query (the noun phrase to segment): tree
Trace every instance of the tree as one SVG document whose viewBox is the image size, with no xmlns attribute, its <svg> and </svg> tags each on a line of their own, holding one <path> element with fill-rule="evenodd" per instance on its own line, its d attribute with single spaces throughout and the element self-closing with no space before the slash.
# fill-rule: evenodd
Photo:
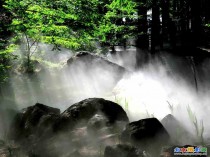
<svg viewBox="0 0 210 157">
<path fill-rule="evenodd" d="M 10 13 L 6 11 L 3 7 L 3 3 L 1 0 L 0 5 L 0 13 L 1 11 L 0 18 L 0 51 L 0 84 L 6 81 L 8 77 L 7 74 L 7 72 L 10 66 L 9 64 L 10 52 L 9 48 L 7 47 L 8 45 L 8 41 L 11 34 L 11 32 L 8 28 L 8 26 L 11 22 L 11 18 Z"/>
<path fill-rule="evenodd" d="M 126 48 L 126 39 L 136 36 L 136 27 L 137 26 L 133 25 L 132 21 L 136 21 L 138 19 L 136 14 L 137 12 L 136 8 L 136 4 L 134 1 L 130 0 L 114 0 L 109 2 L 109 3 L 105 5 L 104 14 L 101 19 L 101 23 L 100 23 L 98 28 L 96 31 L 96 37 L 99 37 L 99 41 L 104 45 L 109 45 L 112 49 L 112 51 L 115 51 L 114 46 L 117 45 L 122 45 Z"/>
<path fill-rule="evenodd" d="M 43 42 L 55 45 L 55 48 L 64 47 L 74 50 L 93 50 L 95 45 L 95 41 L 99 41 L 101 43 L 107 42 L 111 45 L 117 44 L 121 41 L 120 38 L 126 39 L 135 28 L 132 26 L 127 26 L 122 23 L 122 19 L 125 18 L 129 19 L 134 17 L 135 9 L 134 11 L 135 4 L 132 0 L 120 1 L 122 0 L 109 1 L 103 0 L 105 1 L 97 0 L 89 1 L 79 0 L 73 1 L 57 0 L 53 1 L 45 0 L 5 0 L 5 8 L 7 8 L 12 15 L 13 19 L 10 29 L 16 34 L 16 39 L 22 39 L 25 43 L 25 62 L 29 70 L 30 68 L 30 62 L 36 46 L 39 42 Z M 103 5 L 104 12 L 100 12 L 101 5 Z"/>
<path fill-rule="evenodd" d="M 149 41 L 147 33 L 148 28 L 147 13 L 148 6 L 147 5 L 147 0 L 137 0 L 137 10 L 138 14 L 137 29 L 138 31 L 137 42 L 136 44 L 138 48 L 144 49 L 148 49 L 149 45 Z"/>
<path fill-rule="evenodd" d="M 5 0 L 5 6 L 12 15 L 12 22 L 10 28 L 15 35 L 13 39 L 25 41 L 24 58 L 24 65 L 26 63 L 27 71 L 31 71 L 31 57 L 36 50 L 35 45 L 37 46 L 39 42 L 51 43 L 55 45 L 55 46 L 60 45 L 71 48 L 78 48 L 79 44 L 76 40 L 75 36 L 73 37 L 73 33 L 68 27 L 63 24 L 66 19 L 77 19 L 74 15 L 64 12 L 64 8 L 60 8 L 56 6 L 56 0 L 54 4 L 52 3 L 47 3 L 47 1 L 43 1 L 21 0 L 16 1 L 14 0 Z"/>
<path fill-rule="evenodd" d="M 157 0 L 153 0 L 152 7 L 152 21 L 151 36 L 151 51 L 154 55 L 156 48 L 157 44 L 158 46 L 158 42 L 160 39 L 160 12 L 158 2 Z"/>
</svg>

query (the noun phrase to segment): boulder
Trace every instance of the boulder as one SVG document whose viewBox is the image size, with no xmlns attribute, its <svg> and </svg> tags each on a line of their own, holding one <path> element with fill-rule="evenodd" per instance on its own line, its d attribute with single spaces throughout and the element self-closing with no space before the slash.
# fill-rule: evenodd
<svg viewBox="0 0 210 157">
<path fill-rule="evenodd" d="M 117 122 L 118 121 L 122 121 L 126 123 L 129 121 L 126 113 L 121 106 L 113 102 L 100 98 L 90 98 L 81 101 L 71 106 L 61 114 L 60 119 L 57 123 L 57 130 L 64 130 L 73 129 L 75 125 L 76 126 L 78 127 L 86 126 L 89 121 L 89 127 L 91 124 L 91 126 L 105 124 L 105 126 L 111 125 Z M 96 116 L 97 114 L 102 116 Z"/>
<path fill-rule="evenodd" d="M 196 141 L 195 140 L 192 134 L 183 127 L 182 125 L 173 115 L 169 114 L 165 116 L 161 121 L 162 124 L 165 128 L 169 134 L 171 138 L 172 142 L 172 143 L 182 145 L 190 143 L 195 143 L 192 141 Z"/>
<path fill-rule="evenodd" d="M 46 128 L 50 126 L 52 128 L 54 121 L 55 117 L 56 117 L 60 114 L 60 110 L 56 108 L 51 107 L 38 103 L 37 103 L 33 106 L 31 106 L 22 110 L 21 112 L 17 114 L 11 126 L 12 128 L 10 134 L 11 138 L 14 140 L 18 141 L 22 139 L 26 139 L 36 135 L 41 132 L 46 132 Z"/>
<path fill-rule="evenodd" d="M 138 121 L 132 122 L 128 124 L 127 125 L 125 129 L 122 133 L 121 136 L 122 141 L 125 142 L 129 142 L 133 144 L 138 146 L 144 150 L 145 150 L 152 154 L 156 154 L 160 152 L 161 148 L 163 145 L 167 145 L 170 141 L 170 139 L 169 135 L 161 123 L 155 118 L 146 118 L 148 119 L 143 119 Z"/>
<path fill-rule="evenodd" d="M 106 93 L 111 91 L 117 83 L 125 74 L 129 73 L 125 68 L 109 61 L 106 59 L 97 55 L 84 51 L 80 51 L 82 52 L 79 52 L 68 60 L 66 68 L 67 72 L 66 73 L 70 79 L 68 83 L 72 84 L 72 85 L 76 91 L 82 92 L 81 89 L 83 87 L 86 92 L 82 95 L 87 95 L 87 97 L 90 97 L 94 95 L 98 95 Z M 95 94 L 91 95 L 92 92 L 95 92 Z M 79 84 L 78 82 L 79 79 Z"/>
<path fill-rule="evenodd" d="M 97 114 L 96 114 L 91 118 L 90 119 L 87 124 L 88 129 L 91 130 L 97 130 L 102 128 L 107 125 L 108 121 L 108 120 L 105 116 Z"/>
<path fill-rule="evenodd" d="M 21 156 L 25 156 L 24 152 L 21 151 L 19 146 L 15 145 L 12 143 L 7 143 L 2 140 L 0 140 L 0 157 L 11 157 L 15 156 L 13 157 Z"/>
<path fill-rule="evenodd" d="M 18 113 L 11 127 L 11 140 L 13 140 L 21 146 L 23 150 L 32 156 L 47 157 L 57 157 L 71 153 L 75 150 L 83 150 L 83 148 L 91 148 L 93 153 L 97 152 L 99 144 L 100 142 L 100 146 L 104 146 L 107 144 L 115 144 L 118 139 L 119 142 L 119 135 L 125 126 L 129 121 L 126 113 L 121 106 L 113 102 L 99 98 L 89 98 L 91 99 L 86 99 L 70 106 L 67 110 L 60 114 L 60 110 L 55 108 L 49 107 L 42 104 L 36 104 L 27 108 L 23 109 L 22 112 Z M 84 154 L 88 154 L 91 152 L 85 150 Z M 82 154 L 83 151 L 78 151 Z"/>
<path fill-rule="evenodd" d="M 108 146 L 105 148 L 104 157 L 145 157 L 144 152 L 138 148 L 130 145 L 124 144 L 119 144 L 112 146 Z"/>
<path fill-rule="evenodd" d="M 115 71 L 115 72 L 119 72 L 121 74 L 128 71 L 123 67 L 118 65 L 104 58 L 94 54 L 89 53 L 91 52 L 85 51 L 81 51 L 79 52 L 68 60 L 67 63 L 68 66 L 74 66 L 72 67 L 77 68 L 79 66 L 83 65 L 83 67 L 89 70 L 95 67 L 102 66 L 100 67 L 105 67 L 108 68 L 103 70 L 109 70 L 111 69 Z"/>
</svg>

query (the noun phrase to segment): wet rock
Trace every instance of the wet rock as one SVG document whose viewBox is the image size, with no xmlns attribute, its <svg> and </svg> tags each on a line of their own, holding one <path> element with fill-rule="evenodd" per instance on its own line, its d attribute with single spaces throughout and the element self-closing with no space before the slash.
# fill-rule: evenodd
<svg viewBox="0 0 210 157">
<path fill-rule="evenodd" d="M 60 122 L 59 120 L 58 122 L 57 129 L 60 130 L 66 130 L 74 128 L 74 126 L 85 126 L 89 121 L 89 124 L 94 122 L 97 126 L 96 122 L 97 123 L 99 124 L 106 123 L 105 126 L 114 124 L 115 122 L 120 121 L 128 122 L 128 118 L 126 113 L 121 106 L 113 102 L 100 98 L 90 98 L 79 102 L 71 106 L 61 114 Z M 103 119 L 102 116 L 96 116 L 96 114 L 105 116 L 104 117 Z M 102 121 L 106 121 L 107 122 L 102 122 Z M 93 118 L 92 119 L 92 120 L 89 119 Z"/>
<path fill-rule="evenodd" d="M 144 152 L 138 148 L 130 145 L 124 144 L 119 144 L 112 146 L 108 146 L 105 148 L 104 157 L 142 157 L 144 156 Z"/>
<path fill-rule="evenodd" d="M 77 151 L 75 151 L 68 156 L 70 157 L 82 157 L 80 153 Z"/>
<path fill-rule="evenodd" d="M 169 114 L 168 115 L 164 117 L 161 121 L 162 124 L 165 128 L 169 134 L 173 143 L 175 144 L 179 144 L 182 145 L 190 143 L 195 143 L 192 141 L 196 141 L 195 140 L 189 131 L 186 130 L 181 124 L 173 115 Z"/>
<path fill-rule="evenodd" d="M 7 143 L 2 140 L 0 140 L 0 157 L 15 157 L 22 156 L 24 157 L 25 154 L 21 151 L 19 146 L 15 145 L 12 143 Z"/>
<path fill-rule="evenodd" d="M 115 144 L 118 139 L 119 142 L 119 135 L 125 126 L 129 121 L 126 113 L 121 106 L 113 102 L 100 98 L 90 98 L 79 102 L 71 106 L 66 110 L 60 114 L 60 110 L 40 104 L 35 105 L 27 108 L 18 113 L 12 126 L 11 139 L 20 144 L 22 148 L 31 155 L 35 155 L 41 157 L 58 157 L 70 153 L 74 150 L 79 150 L 83 148 L 91 148 L 93 154 L 97 152 L 100 142 L 100 146 L 104 146 L 107 144 Z M 82 153 L 87 154 L 89 153 L 87 149 L 79 153 L 83 156 Z"/>
<path fill-rule="evenodd" d="M 92 131 L 100 129 L 104 127 L 105 126 L 107 126 L 108 120 L 105 116 L 97 114 L 96 114 L 91 118 L 90 119 L 87 124 L 87 129 L 90 131 Z"/>
<path fill-rule="evenodd" d="M 155 118 L 147 118 L 149 119 L 144 119 L 137 121 L 129 123 L 124 130 L 121 135 L 121 138 L 123 142 L 130 142 L 149 152 L 151 152 L 151 154 L 155 154 L 160 152 L 161 148 L 161 146 L 166 145 L 169 143 L 170 139 L 169 135 L 161 123 Z"/>
<path fill-rule="evenodd" d="M 54 125 L 52 124 L 54 121 L 52 119 L 60 114 L 60 110 L 55 108 L 54 108 L 41 104 L 38 103 L 33 106 L 31 106 L 22 110 L 22 112 L 18 113 L 15 118 L 11 127 L 12 127 L 10 134 L 10 135 L 12 139 L 17 141 L 37 135 L 37 133 L 44 131 L 47 131 L 45 130 L 50 124 L 50 126 Z M 51 118 L 51 119 L 49 118 L 50 116 Z"/>
<path fill-rule="evenodd" d="M 56 114 L 49 114 L 47 115 L 43 115 L 40 119 L 39 123 L 37 127 L 38 128 L 37 131 L 37 135 L 40 137 L 46 139 L 44 138 L 48 138 L 54 134 L 55 130 L 54 126 L 56 122 L 60 117 L 60 115 Z"/>
<path fill-rule="evenodd" d="M 24 109 L 16 115 L 12 124 L 10 128 L 11 128 L 9 134 L 10 140 L 16 142 L 14 143 L 20 145 L 21 149 L 25 151 L 29 156 L 46 157 L 48 156 L 55 157 L 54 152 L 50 153 L 52 152 L 46 149 L 49 145 L 51 145 L 46 142 L 55 135 L 54 129 L 54 125 L 60 114 L 60 110 L 56 108 L 51 107 L 38 103 L 34 105 Z"/>
</svg>

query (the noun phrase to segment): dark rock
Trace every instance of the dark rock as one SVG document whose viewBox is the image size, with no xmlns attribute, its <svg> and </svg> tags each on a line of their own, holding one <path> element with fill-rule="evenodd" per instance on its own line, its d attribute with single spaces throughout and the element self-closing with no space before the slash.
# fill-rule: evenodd
<svg viewBox="0 0 210 157">
<path fill-rule="evenodd" d="M 12 123 L 9 135 L 10 139 L 10 140 L 14 140 L 15 143 L 21 146 L 21 149 L 25 151 L 29 156 L 46 157 L 49 155 L 51 157 L 57 157 L 54 152 L 52 153 L 48 150 L 47 149 L 48 145 L 46 144 L 49 139 L 55 135 L 54 132 L 54 124 L 59 117 L 60 113 L 60 110 L 56 108 L 51 107 L 41 104 L 38 103 L 33 106 L 24 109 L 16 115 L 13 122 Z"/>
<path fill-rule="evenodd" d="M 12 143 L 7 143 L 2 140 L 0 140 L 0 157 L 11 157 L 15 156 L 13 157 L 22 156 L 26 155 L 24 153 L 20 151 L 20 147 L 16 145 L 15 145 Z"/>
<path fill-rule="evenodd" d="M 60 114 L 60 110 L 58 109 L 47 106 L 38 103 L 33 106 L 31 106 L 22 110 L 23 111 L 17 114 L 11 127 L 12 127 L 11 132 L 10 134 L 12 139 L 15 140 L 24 139 L 32 136 L 38 133 L 39 132 L 41 132 L 47 128 L 47 126 L 52 125 L 53 121 L 51 120 L 50 122 L 49 117 L 49 116 L 52 117 L 56 116 Z M 46 116 L 48 116 L 48 122 L 47 122 L 46 118 L 47 120 Z M 40 127 L 44 125 L 46 126 L 42 127 Z M 41 129 L 43 130 L 38 130 Z"/>
<path fill-rule="evenodd" d="M 195 140 L 189 131 L 186 130 L 181 124 L 173 115 L 169 114 L 168 115 L 164 117 L 161 121 L 162 124 L 165 128 L 169 134 L 173 143 L 175 144 L 179 144 L 181 145 L 189 143 L 193 143 L 194 140 L 195 142 Z"/>
<path fill-rule="evenodd" d="M 97 152 L 98 143 L 104 146 L 108 143 L 114 144 L 118 140 L 119 134 L 123 129 L 128 122 L 129 121 L 126 113 L 121 106 L 113 102 L 99 98 L 90 98 L 79 102 L 71 106 L 60 115 L 60 110 L 40 104 L 35 105 L 27 108 L 23 110 L 17 115 L 11 127 L 11 140 L 13 140 L 17 143 L 21 145 L 24 150 L 29 154 L 35 155 L 41 157 L 58 157 L 70 153 L 74 150 L 78 150 L 84 147 L 90 147 L 92 150 L 92 152 Z M 70 152 L 69 148 L 73 149 Z"/>
<path fill-rule="evenodd" d="M 108 146 L 105 148 L 104 157 L 142 157 L 144 156 L 144 152 L 138 148 L 130 145 L 122 144 L 118 144 L 114 146 Z"/>
<path fill-rule="evenodd" d="M 147 118 L 149 119 L 144 119 L 137 121 L 129 123 L 124 130 L 121 135 L 121 138 L 123 142 L 130 142 L 136 145 L 141 146 L 139 147 L 149 152 L 154 153 L 160 152 L 162 144 L 163 145 L 167 145 L 170 140 L 170 138 L 167 132 L 160 122 L 155 118 Z M 151 151 L 155 151 L 156 152 L 151 152 Z"/>
<path fill-rule="evenodd" d="M 6 145 L 4 141 L 2 140 L 0 140 L 0 148 L 5 146 Z"/>
<path fill-rule="evenodd" d="M 39 137 L 43 138 L 47 138 L 51 136 L 54 132 L 55 131 L 54 126 L 55 122 L 60 118 L 60 115 L 56 114 L 50 114 L 46 115 L 43 115 L 40 119 L 39 123 L 37 127 L 38 129 L 37 133 Z"/>
<path fill-rule="evenodd" d="M 115 70 L 120 71 L 118 72 L 122 73 L 126 72 L 126 69 L 118 65 L 107 60 L 106 59 L 94 54 L 89 53 L 91 52 L 85 51 L 81 51 L 79 52 L 74 56 L 70 58 L 67 62 L 68 65 L 71 66 L 76 66 L 78 64 L 84 63 L 84 64 L 87 69 L 90 69 L 90 67 L 94 67 L 98 65 L 98 66 L 101 65 L 102 67 L 107 66 L 112 69 Z"/>
<path fill-rule="evenodd" d="M 107 125 L 108 121 L 108 120 L 105 116 L 97 114 L 96 114 L 88 121 L 87 125 L 88 129 L 95 130 L 96 129 L 100 129 Z"/>
<path fill-rule="evenodd" d="M 82 157 L 80 153 L 77 151 L 75 151 L 68 156 L 70 157 Z"/>
<path fill-rule="evenodd" d="M 90 90 L 103 89 L 103 91 L 97 90 L 97 93 L 104 92 L 112 90 L 117 83 L 125 74 L 129 73 L 126 69 L 99 56 L 90 53 L 85 51 L 81 51 L 67 61 L 67 69 L 69 76 L 70 77 L 74 76 L 73 81 L 83 80 L 83 82 L 86 82 L 90 83 L 89 89 L 90 88 L 92 89 Z M 80 89 L 83 88 L 87 88 L 87 86 L 82 84 L 80 84 Z M 94 82 L 92 81 L 95 80 Z"/>
<path fill-rule="evenodd" d="M 75 125 L 79 126 L 85 126 L 91 118 L 95 119 L 97 118 L 92 118 L 97 114 L 105 116 L 104 120 L 107 119 L 106 124 L 107 125 L 111 125 L 118 121 L 122 121 L 127 122 L 129 121 L 126 113 L 121 106 L 113 102 L 100 98 L 90 98 L 79 102 L 71 106 L 61 114 L 60 122 L 59 120 L 57 123 L 57 129 L 60 130 L 72 129 Z"/>
</svg>

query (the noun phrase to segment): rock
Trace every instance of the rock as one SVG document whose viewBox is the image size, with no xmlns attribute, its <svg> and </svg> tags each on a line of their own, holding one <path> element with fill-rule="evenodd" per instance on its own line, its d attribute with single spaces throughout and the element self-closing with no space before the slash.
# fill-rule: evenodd
<svg viewBox="0 0 210 157">
<path fill-rule="evenodd" d="M 52 153 L 48 150 L 47 149 L 48 145 L 46 144 L 49 139 L 55 135 L 54 129 L 54 125 L 60 114 L 60 110 L 56 108 L 51 107 L 38 103 L 34 105 L 24 109 L 16 115 L 13 122 L 12 123 L 9 135 L 11 141 L 15 140 L 14 141 L 15 143 L 21 146 L 21 149 L 25 151 L 29 156 L 34 156 L 45 157 L 49 156 L 54 157 L 54 152 Z"/>
<path fill-rule="evenodd" d="M 68 156 L 70 157 L 82 157 L 80 153 L 77 151 L 75 151 Z"/>
<path fill-rule="evenodd" d="M 130 145 L 124 144 L 119 144 L 112 146 L 108 146 L 105 148 L 104 157 L 142 157 L 144 156 L 144 152 L 138 148 Z"/>
<path fill-rule="evenodd" d="M 90 119 L 87 124 L 88 129 L 91 130 L 96 130 L 97 128 L 97 130 L 102 128 L 107 125 L 108 121 L 108 120 L 105 116 L 97 114 L 96 114 L 91 118 Z"/>
<path fill-rule="evenodd" d="M 73 87 L 77 90 L 81 92 L 81 88 L 84 88 L 85 91 L 83 95 L 87 95 L 87 97 L 90 97 L 94 95 L 103 95 L 103 93 L 106 93 L 111 91 L 117 83 L 125 74 L 129 73 L 126 69 L 99 56 L 90 53 L 85 51 L 81 51 L 67 61 L 67 66 L 66 68 L 68 77 L 72 79 L 68 81 L 71 85 L 71 82 Z M 80 83 L 78 85 L 78 79 Z M 93 95 L 92 92 L 96 92 Z M 75 87 L 75 86 L 79 86 L 80 87 Z"/>
<path fill-rule="evenodd" d="M 15 145 L 12 143 L 7 143 L 2 140 L 0 140 L 0 157 L 13 157 L 13 156 L 15 157 L 19 156 L 23 156 L 26 155 L 22 152 L 20 150 L 19 146 Z"/>
<path fill-rule="evenodd" d="M 55 142 L 57 142 L 63 147 L 63 145 L 69 142 L 71 147 L 78 150 L 84 147 L 89 147 L 95 151 L 99 150 L 98 146 L 104 146 L 107 144 L 114 144 L 119 140 L 118 136 L 128 122 L 128 118 L 125 112 L 122 107 L 115 103 L 110 101 L 99 98 L 89 98 L 91 99 L 86 99 L 75 104 L 71 106 L 60 115 L 60 119 L 57 123 L 56 129 L 58 134 L 62 134 L 64 138 L 61 138 Z M 91 153 L 85 150 L 82 154 L 94 154 L 93 152 Z M 68 135 L 65 133 L 70 133 Z"/>
<path fill-rule="evenodd" d="M 127 123 L 129 121 L 126 113 L 121 106 L 113 102 L 100 98 L 90 98 L 79 102 L 71 106 L 61 114 L 61 117 L 57 124 L 57 130 L 66 130 L 74 128 L 75 125 L 80 126 L 85 126 L 89 121 L 89 127 L 91 122 L 96 124 L 96 123 L 100 124 L 105 123 L 105 126 L 110 125 L 112 125 L 118 121 L 123 121 Z M 100 115 L 104 115 L 102 116 L 98 116 L 97 118 L 96 114 Z"/>
<path fill-rule="evenodd" d="M 190 143 L 195 143 L 192 141 L 196 141 L 195 140 L 189 131 L 186 130 L 181 124 L 173 115 L 169 114 L 168 115 L 164 117 L 161 121 L 162 124 L 165 128 L 169 134 L 173 143 L 175 144 L 182 145 Z M 180 138 L 177 138 L 178 137 Z"/>
<path fill-rule="evenodd" d="M 146 118 L 148 119 L 143 119 L 138 121 L 132 122 L 128 124 L 123 132 L 122 131 L 121 138 L 123 142 L 130 142 L 135 145 L 140 146 L 140 148 L 141 148 L 152 154 L 155 154 L 160 153 L 161 147 L 161 146 L 169 144 L 170 138 L 167 132 L 160 122 L 155 118 Z"/>
<path fill-rule="evenodd" d="M 42 138 L 47 138 L 54 134 L 55 130 L 54 125 L 56 122 L 60 117 L 60 115 L 56 114 L 49 114 L 47 115 L 43 115 L 40 119 L 39 123 L 37 127 L 38 128 L 37 133 L 38 136 Z"/>
<path fill-rule="evenodd" d="M 23 111 L 17 114 L 11 127 L 12 127 L 10 134 L 11 138 L 14 140 L 18 141 L 21 139 L 26 139 L 30 137 L 34 136 L 43 131 L 47 131 L 45 130 L 49 125 L 52 126 L 54 122 L 52 119 L 60 114 L 60 110 L 55 108 L 54 108 L 41 104 L 38 103 L 33 106 L 31 106 L 22 110 Z"/>
<path fill-rule="evenodd" d="M 25 151 L 32 156 L 35 155 L 41 157 L 57 157 L 71 153 L 75 150 L 79 150 L 83 148 L 90 148 L 92 149 L 91 153 L 86 149 L 79 153 L 83 156 L 82 152 L 85 154 L 92 154 L 97 153 L 99 145 L 104 147 L 107 143 L 115 144 L 118 139 L 120 133 L 129 121 L 126 113 L 121 106 L 113 102 L 99 98 L 90 98 L 79 102 L 71 106 L 66 110 L 60 114 L 60 110 L 40 104 L 36 104 L 25 109 L 17 115 L 14 122 L 12 126 L 11 139 L 22 146 Z"/>
<path fill-rule="evenodd" d="M 126 69 L 114 63 L 107 60 L 106 59 L 94 54 L 89 53 L 91 52 L 85 51 L 81 51 L 79 52 L 74 56 L 70 58 L 67 62 L 68 66 L 77 66 L 83 64 L 85 68 L 90 69 L 100 65 L 103 67 L 106 67 L 107 69 L 111 69 L 122 74 L 127 71 Z"/>
</svg>

